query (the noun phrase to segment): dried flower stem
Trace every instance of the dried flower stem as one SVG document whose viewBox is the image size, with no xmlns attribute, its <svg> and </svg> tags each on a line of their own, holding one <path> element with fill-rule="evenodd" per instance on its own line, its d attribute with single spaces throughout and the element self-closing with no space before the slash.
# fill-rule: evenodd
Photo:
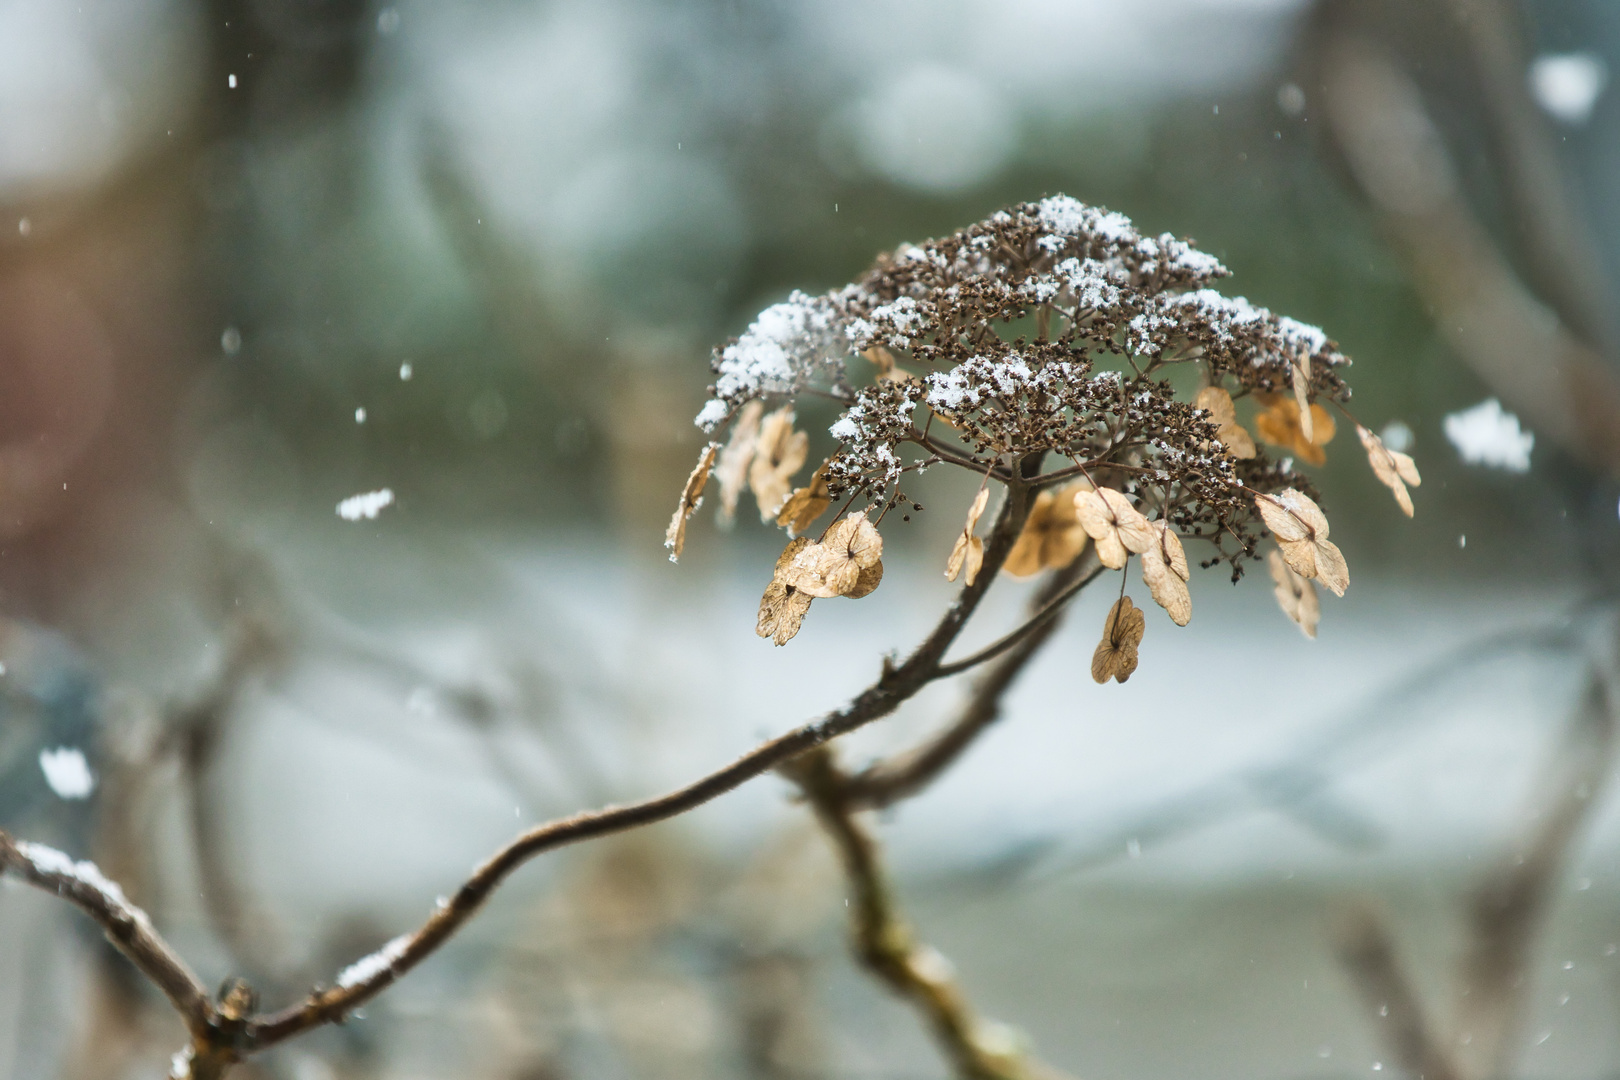
<svg viewBox="0 0 1620 1080">
<path fill-rule="evenodd" d="M 144 913 L 126 902 L 114 887 L 102 887 L 70 871 L 56 871 L 27 857 L 25 849 L 0 830 L 0 870 L 11 870 L 32 884 L 68 899 L 97 922 L 144 976 L 164 991 L 192 1034 L 191 1080 L 212 1080 L 242 1058 L 323 1025 L 339 1022 L 427 957 L 459 930 L 510 873 L 532 858 L 556 848 L 662 821 L 689 811 L 829 741 L 887 715 L 942 674 L 941 659 L 978 606 L 1007 557 L 1029 514 L 1029 490 L 1022 484 L 1010 484 L 985 547 L 984 572 L 961 592 L 931 633 L 900 666 L 887 666 L 877 681 L 843 707 L 757 747 L 725 767 L 666 795 L 632 804 L 582 812 L 530 829 L 485 862 L 422 926 L 347 970 L 334 988 L 317 988 L 303 1001 L 273 1014 L 235 1017 L 214 1004 L 198 979 L 158 934 Z M 1022 461 L 1019 471 L 1030 471 L 1036 462 Z"/>
<path fill-rule="evenodd" d="M 984 672 L 974 684 L 969 700 L 958 717 L 937 735 L 912 749 L 872 765 L 847 779 L 846 795 L 853 807 L 883 808 L 921 792 L 941 774 L 1001 715 L 1001 700 L 1005 692 L 1058 627 L 1066 604 L 1103 571 L 1089 547 L 1087 553 L 1066 567 L 1052 572 L 1031 599 L 1032 616 L 1020 627 L 985 649 L 953 664 L 943 665 L 941 670 L 962 670 L 1006 652 L 998 664 Z"/>
<path fill-rule="evenodd" d="M 848 779 L 838 767 L 829 747 L 799 757 L 783 770 L 803 790 L 825 830 L 835 844 L 855 892 L 852 908 L 853 945 L 860 962 L 901 996 L 909 1000 L 927 1015 L 935 1036 L 964 1080 L 1030 1080 L 1055 1077 L 1056 1072 L 1022 1055 L 1011 1032 L 977 1017 L 954 979 L 948 962 L 929 946 L 917 942 L 900 913 L 875 840 L 854 816 L 858 805 L 851 796 Z"/>
</svg>

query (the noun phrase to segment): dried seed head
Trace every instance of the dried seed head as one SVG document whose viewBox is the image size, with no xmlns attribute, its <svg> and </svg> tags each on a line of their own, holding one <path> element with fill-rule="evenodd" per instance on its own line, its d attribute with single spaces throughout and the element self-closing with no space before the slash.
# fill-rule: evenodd
<svg viewBox="0 0 1620 1080">
<path fill-rule="evenodd" d="M 734 522 L 735 512 L 756 448 L 764 403 L 756 399 L 745 404 L 735 419 L 731 436 L 719 457 L 714 475 L 720 486 L 721 505 L 716 521 L 724 528 L 730 528 Z"/>
<path fill-rule="evenodd" d="M 703 492 L 714 464 L 719 446 L 717 442 L 710 442 L 704 448 L 682 491 L 680 502 L 666 530 L 665 545 L 670 551 L 670 562 L 676 562 L 683 551 L 687 521 L 700 504 Z"/>
<path fill-rule="evenodd" d="M 1343 556 L 1327 537 L 1325 520 L 1267 521 L 1268 498 L 1295 495 L 1314 510 L 1315 487 L 1294 470 L 1294 461 L 1321 463 L 1335 426 L 1324 405 L 1349 399 L 1341 374 L 1349 361 L 1324 333 L 1209 287 L 1228 272 L 1216 260 L 1171 235 L 1146 236 L 1119 215 L 1057 196 L 1007 209 L 944 238 L 896 249 L 857 281 L 816 297 L 797 293 L 764 311 L 740 338 L 715 351 L 716 381 L 696 422 L 707 432 L 731 421 L 736 428 L 719 468 L 725 506 L 732 506 L 744 471 L 763 515 L 801 533 L 836 499 L 865 510 L 797 551 L 783 575 L 782 597 L 858 596 L 876 584 L 880 558 L 861 563 L 849 543 L 889 508 L 912 504 L 901 486 L 909 474 L 944 463 L 997 483 L 1029 483 L 1039 493 L 1005 568 L 1021 575 L 1072 562 L 1090 535 L 1105 566 L 1121 567 L 1135 551 L 1156 598 L 1180 622 L 1191 608 L 1171 545 L 1200 540 L 1238 577 L 1258 553 L 1267 525 L 1276 531 L 1288 566 L 1340 592 L 1349 582 Z M 806 485 L 795 491 L 791 478 L 808 454 L 807 437 L 793 430 L 793 400 L 809 390 L 844 407 L 830 431 L 838 447 Z M 968 526 L 956 543 L 951 571 L 977 581 L 986 544 Z M 1166 374 L 1190 363 L 1200 369 L 1203 390 L 1187 401 Z M 1253 396 L 1263 407 L 1248 431 L 1237 420 L 1233 396 Z M 1376 469 L 1403 479 L 1410 462 L 1368 451 Z M 1096 479 L 1100 491 L 1059 494 L 1052 486 L 1082 476 Z M 851 380 L 847 361 L 863 355 L 877 377 Z M 1290 457 L 1276 461 L 1256 438 L 1287 448 Z M 1150 507 L 1158 522 L 1151 528 L 1140 510 Z M 1035 340 L 1013 335 L 1034 326 Z M 762 398 L 782 406 L 769 415 Z"/>
<path fill-rule="evenodd" d="M 756 625 L 756 635 L 765 638 L 773 638 L 777 646 L 781 646 L 796 635 L 813 599 L 788 582 L 788 578 L 795 559 L 811 542 L 805 537 L 799 537 L 790 541 L 778 559 L 773 576 L 762 597 Z"/>
<path fill-rule="evenodd" d="M 804 465 L 808 450 L 808 434 L 793 431 L 794 413 L 790 406 L 784 406 L 764 418 L 761 424 L 754 457 L 749 469 L 749 483 L 759 508 L 762 522 L 772 524 L 792 489 L 791 478 Z"/>
<path fill-rule="evenodd" d="M 1224 388 L 1217 386 L 1207 386 L 1200 390 L 1194 402 L 1195 406 L 1210 412 L 1212 421 L 1217 427 L 1216 438 L 1235 459 L 1252 459 L 1258 451 L 1251 434 L 1236 421 L 1234 404 L 1230 395 Z"/>
<path fill-rule="evenodd" d="M 1141 555 L 1144 582 L 1149 588 L 1154 601 L 1164 608 L 1177 625 L 1184 626 L 1189 622 L 1192 608 L 1188 584 L 1190 573 L 1184 550 L 1179 537 L 1162 521 L 1156 521 L 1149 524 L 1156 538 Z"/>
<path fill-rule="evenodd" d="M 1153 532 L 1147 520 L 1122 493 L 1110 488 L 1078 490 L 1073 497 L 1078 520 L 1084 530 L 1095 541 L 1098 558 L 1106 566 L 1113 569 L 1123 569 L 1129 552 L 1142 553 L 1154 541 Z"/>
<path fill-rule="evenodd" d="M 1135 607 L 1128 596 L 1122 596 L 1110 609 L 1106 618 L 1101 640 L 1094 653 L 1091 670 L 1095 682 L 1102 684 L 1112 678 L 1121 683 L 1125 683 L 1138 666 L 1138 648 L 1145 631 L 1145 617 L 1142 611 Z"/>
<path fill-rule="evenodd" d="M 1088 538 L 1078 519 L 1074 496 L 1077 487 L 1072 486 L 1056 490 L 1043 490 L 1035 498 L 1023 529 L 1003 566 L 1004 571 L 1018 577 L 1028 577 L 1044 569 L 1060 569 L 1069 565 L 1083 550 Z"/>
<path fill-rule="evenodd" d="M 984 546 L 982 538 L 974 534 L 978 521 L 987 503 L 989 492 L 987 487 L 981 487 L 970 507 L 963 530 L 959 535 L 952 550 L 945 573 L 947 580 L 954 582 L 965 569 L 965 583 L 970 586 L 974 583 L 983 561 Z"/>
<path fill-rule="evenodd" d="M 1356 431 L 1368 455 L 1369 462 L 1377 478 L 1392 489 L 1397 502 L 1408 518 L 1414 516 L 1414 507 L 1406 485 L 1420 486 L 1421 478 L 1413 460 L 1409 455 L 1389 449 L 1378 436 L 1359 424 Z"/>
<path fill-rule="evenodd" d="M 1307 638 L 1315 639 L 1320 616 L 1319 598 L 1311 581 L 1301 576 L 1292 569 L 1279 551 L 1273 550 L 1268 555 L 1268 564 L 1271 576 L 1275 584 L 1274 594 L 1283 613 L 1298 625 Z"/>
</svg>

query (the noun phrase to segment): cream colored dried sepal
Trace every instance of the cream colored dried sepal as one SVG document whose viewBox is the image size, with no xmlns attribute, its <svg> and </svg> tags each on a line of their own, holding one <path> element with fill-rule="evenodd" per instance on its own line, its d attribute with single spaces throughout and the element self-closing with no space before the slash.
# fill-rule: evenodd
<svg viewBox="0 0 1620 1080">
<path fill-rule="evenodd" d="M 886 348 L 880 345 L 875 345 L 860 354 L 878 369 L 877 382 L 902 382 L 916 380 L 916 376 L 898 366 L 892 353 Z"/>
<path fill-rule="evenodd" d="M 792 489 L 791 478 L 803 465 L 807 457 L 808 437 L 806 433 L 793 431 L 794 411 L 786 406 L 765 417 L 761 424 L 754 457 L 749 468 L 749 483 L 759 507 L 762 522 L 772 524 Z"/>
<path fill-rule="evenodd" d="M 1230 395 L 1223 387 L 1209 386 L 1200 390 L 1195 400 L 1195 406 L 1210 412 L 1212 422 L 1217 426 L 1217 439 L 1232 457 L 1240 459 L 1251 459 L 1257 454 L 1257 447 L 1250 433 L 1237 422 L 1234 405 Z"/>
<path fill-rule="evenodd" d="M 719 446 L 718 442 L 710 442 L 704 448 L 696 465 L 686 481 L 679 504 L 666 530 L 665 545 L 670 551 L 670 562 L 676 562 L 683 551 L 688 519 L 701 503 L 702 495 L 714 464 Z"/>
<path fill-rule="evenodd" d="M 828 459 L 813 474 L 808 486 L 794 490 L 783 505 L 776 518 L 776 524 L 787 528 L 790 536 L 796 536 L 806 530 L 830 505 L 832 500 L 825 475 L 832 459 Z"/>
<path fill-rule="evenodd" d="M 1104 566 L 1114 569 L 1123 569 L 1129 552 L 1142 553 L 1154 540 L 1148 521 L 1121 492 L 1108 487 L 1095 490 L 1079 490 L 1073 497 L 1078 520 L 1086 533 L 1095 541 L 1098 558 Z"/>
<path fill-rule="evenodd" d="M 749 466 L 755 455 L 764 403 L 757 399 L 749 402 L 740 410 L 733 424 L 732 433 L 715 466 L 714 478 L 720 485 L 720 507 L 716 522 L 724 528 L 730 528 L 734 522 L 736 508 L 747 477 Z"/>
<path fill-rule="evenodd" d="M 776 645 L 781 646 L 796 635 L 811 604 L 812 598 L 789 583 L 788 578 L 794 559 L 811 543 L 807 537 L 799 537 L 790 541 L 778 559 L 772 580 L 764 592 L 759 610 L 756 628 L 757 635 L 764 638 L 773 638 Z"/>
<path fill-rule="evenodd" d="M 987 503 L 989 493 L 988 488 L 981 487 L 969 509 L 964 528 L 957 538 L 949 559 L 945 575 L 948 580 L 953 582 L 965 571 L 965 582 L 968 586 L 973 584 L 982 565 L 984 548 L 983 539 L 974 534 L 979 519 Z"/>
<path fill-rule="evenodd" d="M 1357 425 L 1357 433 L 1367 453 L 1370 464 L 1377 478 L 1391 488 L 1400 507 L 1408 517 L 1414 516 L 1414 507 L 1406 485 L 1420 486 L 1421 478 L 1414 461 L 1409 455 L 1389 449 L 1379 437 L 1364 427 Z"/>
<path fill-rule="evenodd" d="M 1264 441 L 1287 449 L 1306 462 L 1320 466 L 1326 462 L 1325 446 L 1336 436 L 1336 425 L 1331 415 L 1320 404 L 1313 404 L 1302 414 L 1295 400 L 1274 395 L 1257 393 L 1256 398 L 1268 406 L 1254 418 L 1255 430 Z M 1306 437 L 1301 416 L 1311 417 L 1312 436 Z"/>
<path fill-rule="evenodd" d="M 1264 522 L 1276 537 L 1283 556 L 1290 567 L 1304 578 L 1319 580 L 1337 595 L 1342 596 L 1349 583 L 1347 564 L 1339 548 L 1328 540 L 1329 524 L 1315 503 L 1297 490 L 1289 488 L 1274 495 L 1257 495 L 1257 506 Z"/>
<path fill-rule="evenodd" d="M 1314 432 L 1314 415 L 1308 400 L 1310 357 L 1304 353 L 1297 357 L 1292 366 L 1292 387 L 1299 415 L 1299 423 L 1305 443 L 1316 443 Z"/>
<path fill-rule="evenodd" d="M 822 541 L 804 548 L 795 558 L 786 581 L 812 597 L 824 598 L 852 595 L 861 587 L 861 572 L 871 568 L 881 560 L 883 542 L 874 525 L 861 513 L 846 517 L 833 526 Z"/>
<path fill-rule="evenodd" d="M 1078 520 L 1073 486 L 1054 491 L 1048 490 L 1038 493 L 1032 505 L 1028 518 L 1003 567 L 1005 571 L 1017 577 L 1027 577 L 1046 569 L 1058 569 L 1068 566 L 1083 550 L 1088 538 Z"/>
<path fill-rule="evenodd" d="M 1155 540 L 1141 556 L 1143 579 L 1156 603 L 1163 607 L 1178 626 L 1185 626 L 1189 622 L 1192 608 L 1188 583 L 1190 575 L 1188 562 L 1179 536 L 1163 521 L 1155 521 L 1149 526 L 1154 530 Z"/>
<path fill-rule="evenodd" d="M 1110 609 L 1105 621 L 1102 638 L 1094 653 L 1090 670 L 1095 682 L 1102 685 L 1112 678 L 1123 684 L 1138 667 L 1138 648 L 1145 631 L 1145 614 L 1135 607 L 1128 596 L 1122 596 Z"/>
<path fill-rule="evenodd" d="M 1268 565 L 1275 585 L 1274 594 L 1283 613 L 1298 625 L 1307 638 L 1315 639 L 1320 616 L 1319 600 L 1314 584 L 1294 571 L 1279 551 L 1273 550 L 1268 555 Z"/>
</svg>

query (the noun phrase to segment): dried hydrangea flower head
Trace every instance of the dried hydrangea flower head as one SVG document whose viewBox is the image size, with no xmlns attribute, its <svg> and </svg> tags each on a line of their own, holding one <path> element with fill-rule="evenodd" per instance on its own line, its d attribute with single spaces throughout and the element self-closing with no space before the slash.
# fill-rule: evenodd
<svg viewBox="0 0 1620 1080">
<path fill-rule="evenodd" d="M 1017 542 L 995 550 L 977 533 L 978 500 L 947 564 L 970 583 L 1005 568 L 1018 576 L 1071 565 L 1089 535 L 1104 566 L 1122 569 L 1137 555 L 1151 595 L 1179 625 L 1191 616 L 1188 543 L 1206 567 L 1224 562 L 1236 581 L 1271 533 L 1291 573 L 1342 593 L 1349 574 L 1296 460 L 1317 463 L 1335 425 L 1329 408 L 1349 417 L 1344 357 L 1322 331 L 1213 289 L 1228 272 L 1217 260 L 1172 235 L 1144 236 L 1126 218 L 1061 195 L 1007 209 L 946 237 L 892 251 L 856 282 L 820 295 L 797 293 L 762 312 L 742 336 L 716 351 L 710 398 L 695 421 L 707 434 L 735 424 L 734 443 L 752 446 L 748 474 L 763 516 L 797 535 L 835 504 L 838 510 L 816 540 L 785 552 L 762 607 L 760 633 L 781 642 L 785 621 L 763 616 L 800 597 L 864 596 L 881 561 L 880 523 L 898 506 L 918 509 L 902 488 L 909 475 L 939 465 L 961 468 L 983 490 L 999 485 L 1018 496 Z M 843 410 L 828 432 L 837 445 L 807 486 L 794 490 L 790 480 L 808 451 L 790 411 L 802 394 L 832 400 Z M 1417 470 L 1378 444 L 1367 443 L 1373 468 L 1401 500 Z M 1201 387 L 1192 400 L 1181 399 L 1168 375 L 1191 366 Z M 729 445 L 720 465 L 723 493 L 735 490 L 740 467 Z M 1290 454 L 1279 460 L 1257 445 L 1251 430 Z"/>
</svg>

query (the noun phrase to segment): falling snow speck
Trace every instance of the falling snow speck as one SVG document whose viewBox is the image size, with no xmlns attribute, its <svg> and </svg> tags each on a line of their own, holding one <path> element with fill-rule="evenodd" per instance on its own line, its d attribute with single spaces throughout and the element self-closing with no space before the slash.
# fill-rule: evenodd
<svg viewBox="0 0 1620 1080">
<path fill-rule="evenodd" d="M 237 86 L 237 76 L 231 73 L 228 77 L 228 87 L 234 90 Z"/>
<path fill-rule="evenodd" d="M 398 374 L 401 381 L 410 381 L 413 375 L 413 367 L 408 361 L 400 365 Z"/>
<path fill-rule="evenodd" d="M 363 407 L 356 407 L 354 414 L 354 419 L 357 424 L 364 424 L 367 417 L 367 410 Z"/>
<path fill-rule="evenodd" d="M 354 495 L 341 501 L 336 508 L 337 515 L 347 521 L 357 521 L 363 519 L 375 519 L 382 509 L 392 504 L 396 500 L 393 492 L 389 487 L 378 490 Z"/>
<path fill-rule="evenodd" d="M 18 228 L 19 234 L 25 237 L 31 234 L 32 228 L 31 220 L 27 217 L 21 217 L 18 222 Z"/>
<path fill-rule="evenodd" d="M 73 747 L 59 747 L 41 751 L 38 760 L 47 782 L 54 793 L 64 800 L 79 800 L 88 797 L 94 789 L 95 779 L 81 750 Z"/>
<path fill-rule="evenodd" d="M 225 329 L 221 336 L 221 347 L 226 356 L 235 356 L 240 350 L 242 342 L 242 336 L 238 328 L 233 325 Z"/>
<path fill-rule="evenodd" d="M 1465 534 L 1460 534 L 1458 538 L 1458 545 L 1459 549 L 1465 549 L 1466 547 L 1467 539 Z"/>
</svg>

